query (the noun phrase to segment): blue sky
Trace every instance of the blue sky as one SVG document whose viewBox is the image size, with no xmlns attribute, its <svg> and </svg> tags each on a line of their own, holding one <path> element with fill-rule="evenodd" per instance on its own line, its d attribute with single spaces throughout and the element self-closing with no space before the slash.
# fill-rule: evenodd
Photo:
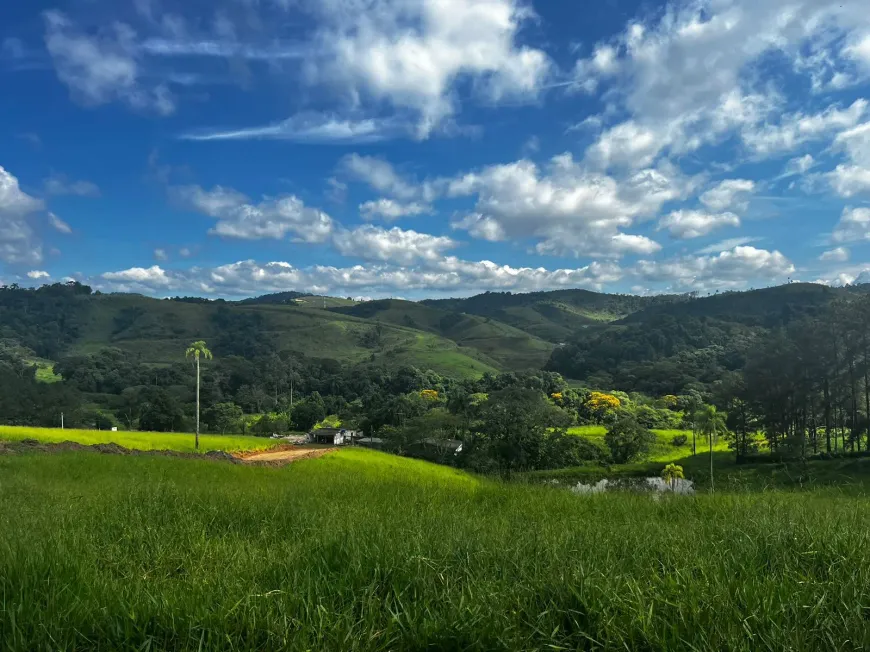
<svg viewBox="0 0 870 652">
<path fill-rule="evenodd" d="M 615 292 L 705 292 L 763 286 L 795 280 L 840 284 L 870 280 L 870 19 L 865 0 L 713 0 L 665 3 L 492 0 L 233 0 L 174 2 L 163 0 L 42 0 L 3 4 L 0 16 L 0 280 L 32 284 L 75 278 L 107 291 L 235 297 L 290 290 L 368 297 L 417 297 L 578 287 Z"/>
</svg>

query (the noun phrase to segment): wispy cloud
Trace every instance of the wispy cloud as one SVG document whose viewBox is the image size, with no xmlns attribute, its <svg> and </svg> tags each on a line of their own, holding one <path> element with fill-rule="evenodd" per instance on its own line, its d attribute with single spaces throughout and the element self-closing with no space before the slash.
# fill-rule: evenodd
<svg viewBox="0 0 870 652">
<path fill-rule="evenodd" d="M 99 197 L 101 193 L 99 187 L 92 182 L 83 180 L 74 181 L 69 179 L 64 175 L 53 175 L 44 181 L 44 186 L 45 192 L 51 195 L 72 195 L 84 197 Z"/>
<path fill-rule="evenodd" d="M 743 246 L 753 242 L 757 242 L 763 239 L 759 237 L 737 237 L 720 241 L 709 245 L 695 252 L 700 255 L 704 255 L 717 254 L 726 251 L 732 250 L 736 247 Z"/>
<path fill-rule="evenodd" d="M 313 55 L 313 45 L 304 43 L 277 43 L 269 45 L 255 45 L 230 41 L 218 41 L 212 40 L 190 41 L 171 40 L 160 38 L 152 38 L 143 42 L 141 48 L 145 53 L 154 56 L 177 57 L 199 57 L 238 58 L 259 61 L 296 60 Z"/>
<path fill-rule="evenodd" d="M 356 120 L 348 119 L 333 115 L 324 115 L 307 113 L 297 115 L 278 123 L 264 126 L 235 129 L 192 131 L 179 136 L 182 140 L 202 141 L 272 139 L 314 143 L 342 143 L 352 144 L 376 142 L 409 135 L 408 125 L 394 119 L 367 118 Z"/>
</svg>

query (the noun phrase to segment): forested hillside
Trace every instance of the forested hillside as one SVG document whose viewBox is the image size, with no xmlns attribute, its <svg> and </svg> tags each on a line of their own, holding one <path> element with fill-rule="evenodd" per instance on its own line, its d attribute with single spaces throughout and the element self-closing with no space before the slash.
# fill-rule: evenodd
<svg viewBox="0 0 870 652">
<path fill-rule="evenodd" d="M 708 391 L 727 374 L 743 368 L 748 350 L 758 338 L 795 322 L 824 315 L 834 300 L 862 296 L 864 288 L 835 289 L 813 284 L 796 284 L 747 292 L 732 292 L 701 298 L 689 295 L 650 297 L 602 294 L 579 289 L 524 294 L 488 293 L 469 298 L 414 302 L 391 299 L 365 302 L 287 292 L 235 302 L 197 298 L 155 299 L 138 295 L 93 293 L 88 287 L 72 283 L 25 290 L 11 285 L 0 290 L 0 338 L 32 351 L 32 357 L 52 361 L 116 348 L 140 363 L 164 366 L 178 361 L 181 350 L 193 339 L 206 339 L 218 357 L 237 356 L 249 358 L 278 354 L 390 369 L 411 366 L 456 378 L 478 377 L 487 372 L 549 369 L 590 386 L 659 394 L 688 390 Z"/>
<path fill-rule="evenodd" d="M 293 353 L 351 364 L 375 364 L 393 368 L 408 364 L 459 377 L 475 376 L 499 370 L 501 365 L 478 349 L 459 346 L 456 342 L 436 334 L 399 325 L 323 310 L 316 299 L 309 304 L 238 303 L 187 299 L 161 300 L 130 294 L 91 294 L 80 286 L 70 285 L 62 299 L 49 303 L 41 297 L 44 293 L 52 297 L 64 287 L 8 291 L 18 302 L 25 296 L 32 298 L 30 320 L 19 317 L 22 308 L 8 308 L 9 319 L 3 321 L 6 337 L 21 340 L 40 355 L 56 360 L 65 355 L 94 353 L 108 347 L 120 349 L 142 362 L 160 364 L 177 361 L 185 346 L 193 339 L 207 339 L 218 357 L 237 355 L 250 358 L 271 353 Z M 35 332 L 29 326 L 32 320 L 46 319 L 43 329 Z M 546 351 L 529 365 L 540 368 L 546 358 Z M 61 317 L 53 316 L 59 304 Z"/>
<path fill-rule="evenodd" d="M 555 350 L 546 368 L 572 378 L 582 379 L 592 385 L 648 393 L 653 395 L 676 394 L 691 390 L 707 394 L 729 374 L 743 369 L 752 350 L 761 339 L 791 325 L 824 317 L 837 301 L 848 302 L 864 295 L 854 289 L 835 289 L 813 284 L 792 284 L 748 292 L 732 292 L 703 298 L 654 304 L 600 328 L 580 328 L 565 345 Z"/>
<path fill-rule="evenodd" d="M 373 321 L 425 331 L 451 340 L 463 347 L 467 347 L 481 352 L 497 363 L 499 367 L 510 369 L 540 369 L 546 362 L 553 348 L 551 343 L 517 328 L 491 318 L 443 309 L 434 305 L 389 299 L 362 303 L 342 308 L 334 308 L 332 311 Z"/>
<path fill-rule="evenodd" d="M 578 289 L 518 294 L 507 292 L 489 292 L 465 299 L 428 300 L 422 303 L 439 309 L 476 315 L 503 322 L 555 344 L 563 342 L 583 326 L 611 322 L 652 306 L 665 306 L 689 300 L 689 296 L 667 295 L 652 297 L 606 294 Z"/>
</svg>

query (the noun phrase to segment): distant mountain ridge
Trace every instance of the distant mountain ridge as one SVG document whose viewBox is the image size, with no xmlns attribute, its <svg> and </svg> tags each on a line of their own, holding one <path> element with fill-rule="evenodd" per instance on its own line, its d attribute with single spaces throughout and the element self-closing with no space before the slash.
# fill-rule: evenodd
<svg viewBox="0 0 870 652">
<path fill-rule="evenodd" d="M 117 348 L 147 363 L 160 364 L 178 360 L 189 341 L 206 338 L 217 356 L 254 355 L 284 351 L 346 363 L 388 366 L 411 365 L 458 377 L 475 376 L 488 372 L 549 369 L 579 380 L 595 379 L 600 385 L 618 388 L 645 387 L 651 392 L 699 383 L 709 384 L 740 363 L 742 352 L 758 334 L 802 318 L 823 315 L 831 301 L 868 291 L 870 286 L 839 288 L 797 283 L 772 288 L 699 297 L 689 295 L 637 296 L 598 293 L 582 289 L 526 293 L 490 292 L 467 298 L 412 301 L 390 299 L 362 302 L 290 291 L 233 301 L 186 298 L 162 300 L 131 294 L 99 294 L 79 284 L 57 284 L 37 289 L 7 287 L 0 290 L 0 338 L 20 343 L 50 361 L 67 355 L 92 353 L 108 347 Z M 683 379 L 659 384 L 657 378 L 678 376 Z M 705 355 L 716 363 L 699 362 Z"/>
</svg>

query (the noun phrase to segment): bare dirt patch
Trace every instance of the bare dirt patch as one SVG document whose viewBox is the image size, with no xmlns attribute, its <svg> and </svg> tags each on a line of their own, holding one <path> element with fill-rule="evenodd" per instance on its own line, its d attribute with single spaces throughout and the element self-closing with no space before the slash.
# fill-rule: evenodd
<svg viewBox="0 0 870 652">
<path fill-rule="evenodd" d="M 319 448 L 309 447 L 294 446 L 290 447 L 285 447 L 279 450 L 271 450 L 263 452 L 257 452 L 245 453 L 240 456 L 245 463 L 256 463 L 285 464 L 295 462 L 304 459 L 311 459 L 316 458 L 337 450 L 336 448 Z"/>
</svg>

